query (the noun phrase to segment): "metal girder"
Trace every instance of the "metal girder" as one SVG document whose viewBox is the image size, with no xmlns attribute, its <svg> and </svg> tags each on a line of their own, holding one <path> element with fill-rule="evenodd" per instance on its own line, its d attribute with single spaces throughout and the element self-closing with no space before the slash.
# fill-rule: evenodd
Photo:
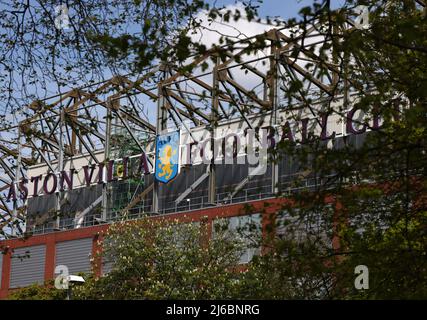
<svg viewBox="0 0 427 320">
<path fill-rule="evenodd" d="M 147 128 L 148 129 L 152 132 L 155 133 L 155 126 L 152 125 L 148 122 L 142 119 L 138 118 L 137 117 L 137 116 L 121 108 L 120 111 L 123 113 L 135 123 Z"/>
<path fill-rule="evenodd" d="M 0 197 L 0 201 L 2 205 L 1 205 L 0 209 L 1 209 L 7 213 L 11 218 L 12 216 L 12 211 L 8 208 L 6 202 L 2 199 L 4 198 Z M 4 218 L 1 214 L 0 217 L 4 219 Z"/>
<path fill-rule="evenodd" d="M 171 111 L 171 109 L 175 112 L 179 119 L 180 123 L 182 123 L 182 124 L 189 134 L 193 139 L 194 140 L 196 140 L 193 135 L 191 131 L 185 123 L 180 116 L 180 113 L 170 100 L 170 97 L 166 95 L 165 97 L 167 101 L 167 103 L 165 103 L 165 106 L 171 116 L 177 127 L 179 127 L 179 123 L 175 118 L 175 117 Z"/>
<path fill-rule="evenodd" d="M 45 112 L 50 111 L 56 107 L 59 104 L 66 99 L 74 96 L 75 92 L 76 89 L 74 89 L 63 95 L 61 95 L 60 99 L 50 104 L 47 104 L 42 101 L 38 100 L 32 103 L 36 102 L 40 104 L 40 108 L 36 111 L 34 115 L 26 119 L 27 123 L 28 122 L 36 121 L 38 117 L 41 117 Z M 30 106 L 28 107 L 32 109 Z"/>
<path fill-rule="evenodd" d="M 205 179 L 209 177 L 210 173 L 210 166 L 208 166 L 206 172 L 201 175 L 195 182 L 182 193 L 180 195 L 175 201 L 175 204 L 178 204 L 186 198 L 192 191 L 196 190 L 196 189 Z"/>
<path fill-rule="evenodd" d="M 209 116 L 205 114 L 199 110 L 190 103 L 189 103 L 184 99 L 177 95 L 171 91 L 167 89 L 165 89 L 166 96 L 169 96 L 180 103 L 186 107 L 188 111 L 190 116 L 191 116 L 191 113 L 194 113 L 198 115 L 204 119 L 204 120 L 209 121 Z"/>
<path fill-rule="evenodd" d="M 99 204 L 102 202 L 103 198 L 103 196 L 100 196 L 93 202 L 84 210 L 83 211 L 76 214 L 74 221 L 76 228 L 78 228 L 82 225 L 78 222 L 85 218 L 86 215 L 91 211 Z"/>
<path fill-rule="evenodd" d="M 100 139 L 100 140 L 105 141 L 105 136 L 97 132 L 94 129 L 90 128 L 86 125 L 77 120 L 68 118 L 70 119 L 72 124 L 74 124 L 83 129 L 88 133 L 92 134 Z M 74 128 L 72 127 L 72 129 L 76 129 Z"/>
<path fill-rule="evenodd" d="M 59 144 L 55 141 L 49 138 L 51 137 L 47 135 L 42 132 L 39 131 L 29 127 L 30 126 L 22 126 L 23 129 L 26 136 L 28 136 L 32 135 L 37 138 L 44 142 L 50 146 L 58 150 L 62 149 L 61 148 Z M 72 153 L 65 151 L 66 156 L 72 156 Z M 31 139 L 30 139 L 33 146 L 35 146 L 35 145 Z"/>
<path fill-rule="evenodd" d="M 240 53 L 234 54 L 230 53 L 232 52 L 226 51 L 225 54 L 231 59 L 229 59 L 225 62 L 224 63 L 219 65 L 218 68 L 220 70 L 228 67 L 230 63 L 231 63 L 241 56 L 245 53 L 245 50 L 244 49 L 239 52 Z M 242 67 L 249 70 L 261 78 L 264 79 L 266 78 L 266 75 L 255 68 L 249 65 L 246 64 L 248 63 L 239 63 Z"/>
<path fill-rule="evenodd" d="M 6 179 L 0 179 L 0 191 L 7 190 L 8 177 L 14 182 L 19 175 L 25 171 L 22 165 L 43 164 L 52 171 L 56 169 L 52 161 L 74 156 L 80 153 L 87 154 L 98 164 L 95 152 L 108 149 L 110 136 L 114 134 L 112 128 L 124 129 L 129 138 L 135 141 L 141 151 L 145 152 L 146 147 L 135 132 L 142 132 L 151 137 L 169 128 L 165 125 L 186 126 L 186 130 L 191 131 L 186 125 L 186 119 L 190 119 L 195 126 L 209 126 L 214 132 L 216 124 L 225 118 L 230 119 L 232 110 L 250 129 L 253 125 L 249 119 L 261 109 L 266 109 L 273 112 L 279 107 L 279 89 L 286 86 L 285 81 L 299 79 L 321 93 L 325 92 L 334 96 L 341 77 L 339 64 L 326 61 L 309 49 L 314 43 L 303 43 L 301 34 L 291 38 L 283 32 L 274 29 L 264 34 L 269 48 L 276 48 L 268 53 L 260 49 L 251 50 L 256 53 L 254 59 L 248 54 L 247 45 L 255 38 L 242 42 L 242 46 L 231 46 L 227 48 L 215 48 L 193 58 L 185 68 L 163 64 L 145 71 L 140 75 L 116 76 L 107 81 L 77 89 L 43 100 L 36 100 L 27 107 L 34 111 L 33 115 L 19 122 L 18 128 L 23 128 L 30 138 L 25 144 L 19 146 L 25 151 L 21 152 L 10 148 L 8 143 L 0 143 L 0 152 L 9 158 L 20 159 L 20 169 L 16 174 L 14 167 L 4 157 L 0 158 L 0 166 Z M 180 201 L 199 186 L 207 177 L 211 176 L 209 197 L 211 202 L 215 202 L 215 163 L 175 200 Z M 158 210 L 158 187 L 155 182 L 132 200 L 123 212 L 129 209 L 153 190 L 153 212 Z M 13 213 L 10 204 L 1 202 L 0 207 L 1 214 L 5 221 L 10 213 L 17 214 L 17 207 Z M 317 25 L 306 29 L 304 36 L 318 37 Z M 231 198 L 249 181 L 250 176 L 242 181 L 226 200 Z M 108 102 L 127 100 L 130 104 L 108 106 Z M 316 64 L 314 70 L 307 70 L 300 61 Z M 327 77 L 316 77 L 318 68 L 325 69 Z M 289 76 L 283 79 L 278 78 L 277 71 L 285 70 Z M 239 75 L 242 69 L 251 76 L 252 81 L 246 81 L 244 76 Z M 300 90 L 301 101 L 307 105 L 307 101 L 304 92 Z M 59 118 L 62 112 L 65 116 L 61 130 Z M 103 121 L 110 110 L 112 118 Z M 155 118 L 146 111 L 157 111 Z M 203 110 L 199 107 L 196 99 L 200 99 Z M 138 97 L 143 97 L 143 103 L 138 102 Z M 257 91 L 260 86 L 263 91 L 262 95 Z M 109 158 L 109 152 L 105 152 L 104 157 Z M 168 121 L 171 116 L 174 122 Z"/>
<path fill-rule="evenodd" d="M 245 184 L 249 182 L 252 176 L 256 175 L 258 171 L 264 170 L 265 169 L 261 166 L 260 166 L 252 172 L 252 175 L 250 175 L 241 181 L 227 197 L 223 199 L 223 203 L 224 201 L 225 203 L 229 201 L 243 188 Z"/>
<path fill-rule="evenodd" d="M 18 153 L 17 151 L 13 150 L 10 149 L 5 146 L 0 144 L 0 150 L 4 152 L 6 154 L 15 157 L 17 157 Z M 23 157 L 22 158 L 22 162 L 23 162 L 27 165 L 29 165 L 33 164 L 33 160 L 29 158 Z"/>
<path fill-rule="evenodd" d="M 131 201 L 121 212 L 122 217 L 123 216 L 127 214 L 130 209 L 131 209 L 146 196 L 150 193 L 149 192 L 153 191 L 154 185 L 153 183 L 145 189 L 139 194 L 134 198 Z"/>
<path fill-rule="evenodd" d="M 87 143 L 78 131 L 75 131 L 77 136 L 79 140 L 83 145 L 87 151 L 90 154 L 91 158 L 96 162 L 94 163 L 99 163 L 99 160 L 98 160 L 93 152 L 91 147 L 87 145 Z"/>
<path fill-rule="evenodd" d="M 113 109 L 112 111 L 115 113 L 125 127 L 131 137 L 143 153 L 145 154 L 145 149 L 135 135 L 133 131 L 129 126 L 120 113 L 120 110 L 117 110 Z M 149 165 L 153 165 L 148 157 L 146 157 L 147 161 L 151 164 Z"/>
<path fill-rule="evenodd" d="M 30 142 L 34 148 L 38 151 L 38 154 L 42 157 L 44 161 L 47 165 L 50 168 L 51 172 L 55 172 L 55 171 L 49 160 L 49 158 L 48 160 L 44 154 L 44 152 L 39 149 L 31 139 Z"/>
<path fill-rule="evenodd" d="M 7 163 L 0 157 L 0 164 L 3 168 L 8 176 L 13 180 L 15 177 L 15 175 Z"/>
<path fill-rule="evenodd" d="M 187 67 L 190 68 L 190 69 L 195 67 L 205 60 L 211 56 L 211 54 L 215 52 L 217 50 L 213 49 L 212 50 L 208 50 L 207 52 L 200 56 L 195 58 Z M 185 75 L 188 72 L 182 71 L 177 71 L 174 75 L 168 78 L 163 80 L 163 85 L 166 86 L 172 83 L 178 78 Z"/>
<path fill-rule="evenodd" d="M 307 79 L 324 91 L 330 95 L 332 95 L 332 89 L 331 87 L 324 84 L 320 81 L 312 76 L 309 72 L 302 67 L 295 62 L 297 61 L 293 61 L 287 57 L 284 57 L 284 61 L 287 65 L 295 70 Z"/>
<path fill-rule="evenodd" d="M 204 123 L 200 120 L 196 118 L 189 113 L 183 110 L 176 106 L 172 106 L 174 105 L 170 102 L 170 99 L 167 100 L 166 107 L 169 108 L 173 108 L 178 114 L 182 115 L 193 122 L 196 126 L 204 125 L 202 124 Z"/>
<path fill-rule="evenodd" d="M 302 92 L 300 88 L 299 87 L 298 91 L 300 94 L 301 99 L 305 106 L 308 107 L 308 108 L 313 116 L 315 116 L 315 113 L 312 107 L 308 102 L 306 98 L 304 93 Z M 295 72 L 291 69 L 289 70 L 291 74 L 290 75 L 291 78 L 296 79 L 296 77 Z M 316 121 L 320 126 L 320 120 L 315 117 Z"/>
<path fill-rule="evenodd" d="M 124 94 L 128 94 L 131 89 L 136 89 L 142 93 L 146 94 L 146 95 L 155 100 L 157 100 L 158 96 L 152 92 L 144 88 L 140 85 L 140 83 L 146 80 L 151 76 L 155 74 L 155 72 L 152 72 L 145 75 L 137 80 L 133 82 L 128 79 L 124 77 L 120 77 L 120 82 L 115 84 L 119 84 L 123 86 L 123 89 L 119 90 L 117 93 L 112 96 L 112 99 L 114 99 L 124 95 Z M 124 88 L 123 84 L 128 84 L 128 86 Z"/>
<path fill-rule="evenodd" d="M 241 109 L 239 106 L 239 104 L 234 98 L 232 94 L 228 88 L 223 84 L 222 84 L 227 92 L 229 93 L 231 98 L 232 98 L 233 104 L 237 109 L 246 123 L 250 129 L 252 129 L 252 125 L 245 114 Z"/>
<path fill-rule="evenodd" d="M 233 86 L 236 90 L 240 91 L 252 100 L 257 103 L 261 106 L 267 108 L 269 107 L 269 103 L 258 98 L 255 93 L 252 92 L 247 90 L 242 86 L 234 80 L 229 77 L 230 76 L 225 75 L 221 72 L 220 75 L 219 80 L 222 82 L 226 82 Z"/>
<path fill-rule="evenodd" d="M 196 76 L 193 75 L 187 72 L 181 72 L 181 74 L 180 75 L 186 78 L 186 80 L 193 82 L 198 85 L 204 89 L 209 92 L 212 92 L 212 86 L 201 80 Z M 226 95 L 223 93 L 219 92 L 218 94 L 219 98 L 223 100 L 224 101 L 231 102 L 230 98 Z M 174 83 L 175 84 L 177 82 L 169 81 L 168 80 L 168 84 Z"/>
</svg>

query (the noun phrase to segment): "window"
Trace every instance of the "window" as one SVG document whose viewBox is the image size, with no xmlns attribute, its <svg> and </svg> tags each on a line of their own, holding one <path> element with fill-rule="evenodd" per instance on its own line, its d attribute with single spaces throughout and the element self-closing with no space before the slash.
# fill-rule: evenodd
<svg viewBox="0 0 427 320">
<path fill-rule="evenodd" d="M 218 219 L 214 221 L 212 233 L 212 238 L 215 239 L 216 228 L 221 227 L 225 227 L 231 237 L 236 237 L 236 240 L 244 242 L 244 251 L 241 256 L 239 262 L 241 264 L 245 264 L 250 262 L 254 256 L 260 253 L 260 244 L 262 233 L 261 214 L 251 214 L 253 215 L 237 216 Z"/>
</svg>

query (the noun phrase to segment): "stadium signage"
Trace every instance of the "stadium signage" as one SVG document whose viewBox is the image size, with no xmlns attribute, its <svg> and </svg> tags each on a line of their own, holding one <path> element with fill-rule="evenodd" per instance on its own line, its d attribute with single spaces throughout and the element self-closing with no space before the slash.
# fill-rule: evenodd
<svg viewBox="0 0 427 320">
<path fill-rule="evenodd" d="M 48 195 L 74 189 L 74 177 L 77 171 L 83 171 L 83 186 L 88 187 L 95 184 L 103 184 L 148 174 L 152 173 L 150 167 L 154 167 L 154 176 L 158 182 L 167 183 L 178 175 L 181 166 L 196 164 L 195 158 L 199 157 L 203 163 L 212 164 L 212 156 L 216 160 L 219 154 L 226 164 L 234 163 L 238 155 L 239 150 L 243 150 L 250 165 L 256 168 L 249 168 L 249 175 L 264 174 L 267 167 L 267 149 L 276 147 L 278 141 L 283 141 L 287 140 L 296 143 L 306 143 L 310 141 L 308 124 L 310 119 L 306 118 L 294 123 L 287 121 L 282 125 L 243 130 L 240 134 L 230 133 L 222 137 L 213 139 L 209 137 L 196 143 L 193 141 L 181 142 L 181 133 L 177 131 L 156 136 L 156 146 L 155 165 L 151 166 L 151 162 L 145 153 L 114 160 L 108 160 L 95 164 L 84 165 L 78 170 L 74 168 L 57 172 L 49 172 L 44 175 L 36 175 L 10 184 L 6 201 L 36 197 L 41 194 Z M 373 130 L 381 128 L 379 116 L 373 118 L 371 125 L 353 119 L 358 110 L 356 106 L 346 114 L 346 134 L 351 135 L 364 133 L 369 129 Z M 320 123 L 318 138 L 322 140 L 335 139 L 335 131 L 331 132 L 327 128 L 329 115 L 325 114 L 314 120 Z M 300 129 L 300 139 L 297 139 L 291 129 L 296 124 Z M 224 146 L 232 140 L 231 148 Z M 212 149 L 214 154 L 207 156 Z M 214 141 L 214 148 L 209 144 Z"/>
<path fill-rule="evenodd" d="M 134 162 L 130 167 L 130 157 L 126 157 L 116 160 L 110 160 L 105 163 L 101 162 L 96 165 L 86 165 L 81 168 L 83 170 L 85 186 L 89 187 L 94 184 L 100 184 L 109 183 L 114 181 L 127 179 L 135 176 L 139 176 L 143 173 L 150 174 L 149 165 L 145 153 L 131 158 L 137 158 L 137 166 Z M 19 198 L 24 200 L 28 197 L 38 197 L 41 190 L 44 195 L 49 195 L 57 192 L 61 192 L 67 190 L 73 190 L 74 186 L 74 177 L 76 173 L 75 167 L 69 170 L 63 170 L 57 173 L 51 171 L 45 175 L 41 175 L 33 176 L 29 179 L 21 179 L 18 183 L 14 183 L 9 186 L 8 196 L 6 201 L 17 200 L 17 195 L 19 192 Z M 29 190 L 27 184 L 31 182 L 33 187 Z M 132 174 L 129 173 L 129 169 L 132 169 Z"/>
</svg>

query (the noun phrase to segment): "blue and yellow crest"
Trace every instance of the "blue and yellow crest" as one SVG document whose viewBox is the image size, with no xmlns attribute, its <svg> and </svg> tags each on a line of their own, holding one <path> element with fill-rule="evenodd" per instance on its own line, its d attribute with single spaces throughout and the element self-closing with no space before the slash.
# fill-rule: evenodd
<svg viewBox="0 0 427 320">
<path fill-rule="evenodd" d="M 155 171 L 155 179 L 160 182 L 167 183 L 176 177 L 179 172 L 179 154 L 180 134 L 180 130 L 161 135 L 158 135 L 156 139 L 156 148 Z"/>
</svg>

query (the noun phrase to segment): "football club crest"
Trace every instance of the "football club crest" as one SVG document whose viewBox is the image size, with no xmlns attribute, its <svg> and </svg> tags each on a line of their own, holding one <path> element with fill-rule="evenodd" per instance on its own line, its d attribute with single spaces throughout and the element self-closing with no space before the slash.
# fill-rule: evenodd
<svg viewBox="0 0 427 320">
<path fill-rule="evenodd" d="M 176 177 L 179 172 L 180 132 L 180 130 L 156 136 L 156 147 L 155 170 L 155 179 L 160 182 L 167 183 Z"/>
</svg>

